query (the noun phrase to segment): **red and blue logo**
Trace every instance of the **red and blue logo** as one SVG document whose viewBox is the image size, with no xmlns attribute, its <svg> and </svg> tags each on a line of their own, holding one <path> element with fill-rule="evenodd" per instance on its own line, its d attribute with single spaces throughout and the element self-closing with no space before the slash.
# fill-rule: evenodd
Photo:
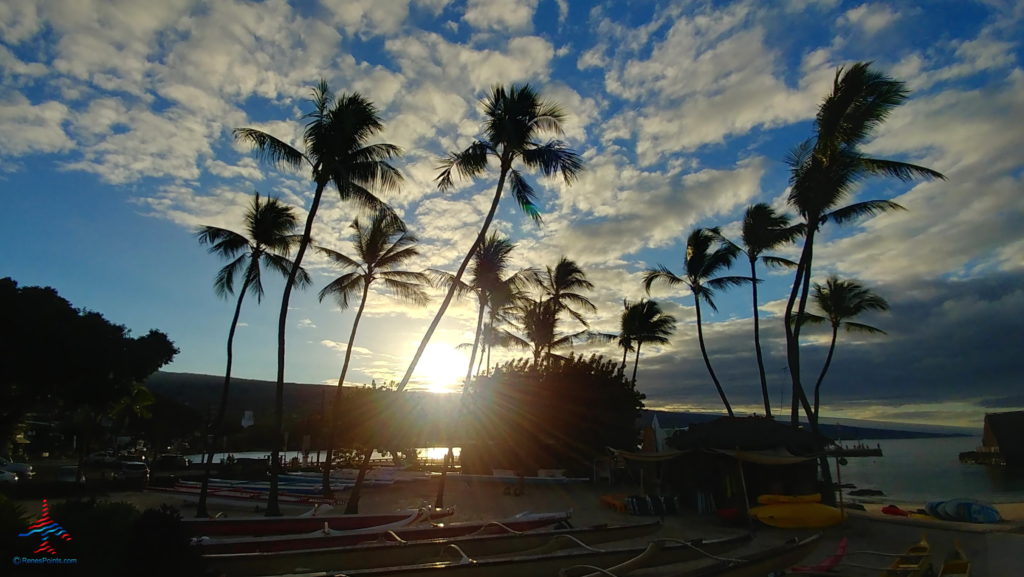
<svg viewBox="0 0 1024 577">
<path fill-rule="evenodd" d="M 47 501 L 44 499 L 42 503 L 42 509 L 40 518 L 35 522 L 28 526 L 26 532 L 19 534 L 19 537 L 35 537 L 39 539 L 40 543 L 33 553 L 40 554 L 57 555 L 57 551 L 50 542 L 55 540 L 71 541 L 72 537 L 62 526 L 51 519 Z"/>
</svg>

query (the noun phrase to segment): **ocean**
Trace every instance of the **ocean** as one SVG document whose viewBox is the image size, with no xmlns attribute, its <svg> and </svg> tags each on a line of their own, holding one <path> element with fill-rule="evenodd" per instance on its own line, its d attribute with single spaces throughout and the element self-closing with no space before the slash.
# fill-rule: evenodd
<svg viewBox="0 0 1024 577">
<path fill-rule="evenodd" d="M 959 453 L 973 450 L 981 444 L 981 437 L 950 437 L 946 438 L 864 440 L 865 445 L 872 446 L 881 445 L 883 457 L 856 457 L 847 459 L 848 464 L 840 467 L 841 482 L 856 485 L 856 489 L 875 489 L 883 492 L 884 496 L 848 497 L 849 490 L 844 491 L 844 498 L 854 501 L 871 502 L 918 503 L 964 497 L 991 503 L 1024 502 L 1024 470 L 993 466 L 959 463 Z M 835 477 L 835 459 L 830 459 Z"/>
</svg>

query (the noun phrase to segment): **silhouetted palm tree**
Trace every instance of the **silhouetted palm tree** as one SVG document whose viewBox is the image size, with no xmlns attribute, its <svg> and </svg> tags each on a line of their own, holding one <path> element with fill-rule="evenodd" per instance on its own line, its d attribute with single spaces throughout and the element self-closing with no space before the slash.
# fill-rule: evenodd
<svg viewBox="0 0 1024 577">
<path fill-rule="evenodd" d="M 864 201 L 837 208 L 863 179 L 875 175 L 893 177 L 905 182 L 918 178 L 945 178 L 942 174 L 931 169 L 903 162 L 866 156 L 858 149 L 895 108 L 906 101 L 908 93 L 904 83 L 872 70 L 869 62 L 859 62 L 847 69 L 837 68 L 832 90 L 819 107 L 814 126 L 814 135 L 791 152 L 787 161 L 791 168 L 789 202 L 804 219 L 805 229 L 804 242 L 785 312 L 788 366 L 793 384 L 791 414 L 792 424 L 798 425 L 799 408 L 802 404 L 814 430 L 818 427 L 801 382 L 799 347 L 800 324 L 791 321 L 805 315 L 812 271 L 814 241 L 819 228 L 828 221 L 843 224 L 859 217 L 903 209 L 899 204 L 886 200 Z"/>
<path fill-rule="evenodd" d="M 587 279 L 585 274 L 577 263 L 563 256 L 554 267 L 546 267 L 545 273 L 540 276 L 539 285 L 542 295 L 542 300 L 549 309 L 547 313 L 553 317 L 552 331 L 557 328 L 558 320 L 562 313 L 566 313 L 588 329 L 589 324 L 580 310 L 592 313 L 596 311 L 596 306 L 585 296 L 580 292 L 592 290 L 594 285 Z M 552 341 L 548 346 L 547 353 L 550 357 Z"/>
<path fill-rule="evenodd" d="M 803 225 L 791 225 L 787 216 L 777 214 L 771 207 L 764 203 L 759 203 L 746 208 L 741 235 L 742 251 L 747 257 L 750 265 L 755 351 L 766 417 L 772 417 L 769 395 L 760 339 L 759 324 L 758 278 L 756 265 L 758 260 L 769 266 L 778 266 L 795 267 L 796 263 L 784 258 L 762 254 L 764 252 L 792 242 L 803 233 Z"/>
<path fill-rule="evenodd" d="M 402 179 L 400 173 L 387 162 L 401 154 L 400 148 L 390 144 L 369 144 L 368 140 L 382 131 L 383 127 L 374 105 L 358 93 L 344 94 L 334 98 L 324 80 L 313 91 L 312 103 L 315 109 L 304 116 L 308 119 L 304 133 L 304 151 L 299 150 L 272 135 L 253 128 L 240 128 L 232 131 L 236 140 L 249 143 L 263 159 L 277 166 L 297 170 L 308 164 L 315 190 L 293 266 L 284 290 L 278 324 L 278 345 L 275 404 L 275 432 L 283 432 L 283 403 L 286 321 L 292 285 L 311 238 L 313 224 L 325 189 L 333 182 L 341 199 L 372 210 L 391 210 L 370 189 L 375 188 L 385 191 L 396 190 Z M 278 475 L 280 471 L 280 448 L 283 438 L 275 440 L 272 450 L 271 476 L 267 510 L 267 516 L 279 516 L 278 491 Z"/>
<path fill-rule="evenodd" d="M 200 244 L 210 244 L 209 252 L 232 260 L 219 271 L 214 282 L 215 292 L 222 297 L 234 294 L 235 277 L 241 276 L 242 280 L 229 330 L 227 342 L 227 362 L 218 410 L 210 427 L 214 440 L 222 433 L 230 386 L 233 355 L 233 342 L 245 294 L 250 291 L 260 303 L 264 294 L 261 271 L 266 268 L 288 278 L 295 264 L 286 257 L 300 240 L 295 233 L 298 223 L 294 209 L 273 198 L 262 200 L 257 193 L 246 210 L 244 221 L 246 234 L 211 226 L 202 226 L 196 233 Z M 208 517 L 207 504 L 208 485 L 214 448 L 210 446 L 204 462 L 204 472 L 196 516 Z M 292 282 L 305 287 L 312 281 L 304 269 L 298 268 Z"/>
<path fill-rule="evenodd" d="M 751 280 L 746 277 L 725 276 L 719 277 L 714 276 L 729 268 L 740 250 L 734 244 L 721 242 L 721 234 L 718 228 L 697 228 L 688 237 L 683 277 L 677 276 L 661 264 L 655 269 L 650 269 L 645 272 L 643 282 L 645 289 L 649 295 L 651 286 L 656 282 L 663 281 L 672 286 L 681 284 L 689 288 L 694 295 L 699 345 L 706 366 L 729 416 L 734 415 L 731 405 L 712 367 L 706 348 L 703 335 L 701 303 L 702 299 L 712 310 L 718 311 L 713 299 L 716 290 L 739 285 Z"/>
<path fill-rule="evenodd" d="M 376 280 L 401 300 L 423 306 L 429 301 L 424 288 L 430 281 L 423 273 L 397 269 L 419 255 L 416 237 L 408 232 L 401 219 L 389 211 L 377 211 L 365 225 L 357 218 L 351 225 L 351 240 L 354 258 L 330 249 L 318 247 L 332 262 L 348 272 L 328 283 L 319 293 L 319 298 L 333 297 L 342 310 L 348 308 L 351 300 L 358 294 L 359 300 L 348 341 L 335 395 L 333 417 L 329 419 L 326 463 L 323 474 L 323 491 L 326 496 L 331 496 L 330 473 L 333 449 L 341 416 L 342 391 L 349 367 L 356 336 L 371 287 Z M 364 474 L 361 470 L 346 506 L 346 513 L 356 513 Z"/>
<path fill-rule="evenodd" d="M 832 331 L 830 347 L 824 364 L 815 385 L 813 407 L 815 418 L 819 417 L 820 397 L 820 388 L 824 377 L 830 366 L 837 340 L 838 329 L 842 326 L 847 330 L 885 335 L 885 331 L 872 326 L 846 320 L 854 318 L 867 311 L 888 311 L 889 306 L 886 300 L 853 280 L 841 280 L 832 274 L 827 280 L 825 285 L 814 283 L 812 300 L 824 314 L 823 316 L 805 312 L 801 322 L 817 324 L 828 322 L 831 326 Z"/>
<path fill-rule="evenodd" d="M 630 342 L 635 344 L 635 360 L 631 380 L 635 385 L 641 346 L 645 343 L 666 344 L 670 341 L 668 337 L 674 333 L 676 326 L 676 320 L 673 316 L 663 313 L 656 301 L 642 299 L 638 302 L 634 303 L 625 302 L 626 310 L 622 316 L 622 329 L 620 335 L 629 335 Z"/>
<path fill-rule="evenodd" d="M 545 133 L 561 135 L 564 114 L 558 106 L 543 102 L 532 87 L 514 85 L 509 89 L 499 86 L 494 87 L 484 101 L 485 115 L 482 138 L 474 142 L 463 151 L 451 153 L 442 162 L 442 169 L 437 179 L 440 190 L 448 190 L 454 187 L 453 173 L 467 179 L 483 174 L 491 157 L 497 160 L 499 173 L 491 205 L 478 234 L 455 274 L 455 280 L 460 281 L 479 245 L 484 241 L 501 199 L 507 180 L 513 196 L 521 209 L 537 222 L 541 218 L 534 202 L 536 193 L 523 174 L 514 167 L 518 161 L 527 168 L 538 170 L 549 177 L 560 173 L 566 185 L 571 185 L 582 167 L 580 157 L 560 140 L 537 141 Z M 449 289 L 419 346 L 403 378 L 397 387 L 400 392 L 406 387 L 426 347 L 457 290 L 454 283 Z"/>
</svg>

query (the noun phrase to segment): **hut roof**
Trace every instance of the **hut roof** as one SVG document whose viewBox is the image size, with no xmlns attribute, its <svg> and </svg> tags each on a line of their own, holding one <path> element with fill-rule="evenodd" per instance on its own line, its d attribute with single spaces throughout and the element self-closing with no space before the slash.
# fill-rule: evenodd
<svg viewBox="0 0 1024 577">
<path fill-rule="evenodd" d="M 788 424 L 761 417 L 723 417 L 710 422 L 691 424 L 687 431 L 676 431 L 667 444 L 679 450 L 696 449 L 714 449 L 756 451 L 784 448 L 793 455 L 805 456 L 817 453 L 818 443 L 814 434 L 806 430 L 794 428 Z"/>
</svg>

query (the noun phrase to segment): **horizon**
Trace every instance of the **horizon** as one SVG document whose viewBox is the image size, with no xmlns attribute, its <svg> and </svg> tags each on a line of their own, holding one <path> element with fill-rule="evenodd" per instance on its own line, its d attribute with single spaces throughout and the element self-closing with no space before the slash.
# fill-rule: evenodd
<svg viewBox="0 0 1024 577">
<path fill-rule="evenodd" d="M 889 179 L 866 179 L 847 200 L 892 199 L 908 210 L 824 227 L 815 247 L 814 281 L 833 273 L 859 281 L 888 300 L 892 311 L 857 317 L 888 335 L 842 333 L 822 393 L 822 419 L 855 419 L 977 428 L 986 412 L 1024 409 L 1019 343 L 1024 341 L 1024 195 L 1024 131 L 1012 129 L 1024 115 L 1023 11 L 1012 3 L 954 3 L 922 7 L 896 2 L 723 3 L 675 4 L 524 0 L 502 8 L 482 0 L 402 0 L 394 2 L 167 2 L 152 6 L 124 0 L 60 7 L 38 0 L 0 6 L 0 136 L 0 177 L 8 204 L 0 219 L 0 273 L 25 286 L 51 286 L 75 306 L 95 311 L 138 334 L 161 329 L 182 351 L 164 371 L 222 375 L 233 301 L 216 298 L 211 283 L 224 262 L 207 253 L 193 235 L 200 224 L 242 230 L 242 215 L 253 193 L 280 198 L 304 218 L 313 191 L 306 173 L 277 172 L 231 138 L 232 128 L 253 126 L 298 144 L 312 86 L 323 77 L 336 93 L 358 91 L 376 104 L 385 127 L 379 139 L 406 150 L 395 164 L 407 179 L 399 193 L 385 197 L 420 239 L 421 257 L 412 268 L 454 270 L 475 235 L 494 189 L 496 170 L 441 194 L 434 182 L 439 157 L 470 145 L 480 130 L 480 100 L 493 84 L 528 83 L 567 112 L 564 140 L 584 158 L 584 172 L 573 186 L 531 174 L 544 222 L 537 227 L 506 198 L 491 229 L 514 239 L 513 268 L 553 266 L 562 254 L 578 263 L 595 285 L 592 330 L 616 333 L 623 300 L 643 298 L 642 271 L 662 264 L 679 273 L 688 233 L 695 227 L 719 226 L 735 241 L 746 206 L 761 201 L 787 213 L 788 152 L 811 135 L 812 120 L 838 68 L 862 61 L 906 84 L 911 96 L 875 132 L 864 152 L 936 169 L 949 180 L 902 183 Z M 698 350 L 692 296 L 660 286 L 649 295 L 679 322 L 670 344 L 643 346 L 637 384 L 650 408 L 682 411 L 721 406 Z M 339 274 L 322 256 L 310 254 L 304 261 L 315 287 L 294 294 L 289 315 L 286 382 L 336 383 L 354 312 L 316 299 L 316 291 Z M 441 298 L 420 309 L 374 291 L 359 331 L 347 384 L 399 381 Z M 749 288 L 719 292 L 717 313 L 702 309 L 708 353 L 738 415 L 763 411 L 753 347 Z M 267 274 L 262 304 L 247 295 L 235 344 L 235 377 L 270 381 L 275 373 L 276 327 L 282 281 Z M 472 340 L 475 306 L 466 298 L 449 309 L 410 385 L 414 390 L 455 391 L 465 373 L 469 355 L 456 347 Z M 781 317 L 792 274 L 761 269 L 760 317 L 773 410 L 788 414 L 788 377 Z M 313 233 L 323 245 L 345 252 L 354 211 L 328 189 Z M 828 350 L 828 331 L 814 331 L 802 341 L 803 381 L 812 384 Z M 608 345 L 577 345 L 573 352 L 621 359 L 621 349 Z M 495 350 L 495 363 L 524 355 Z M 798 249 L 790 245 L 776 253 L 793 259 Z M 738 261 L 729 274 L 746 274 Z"/>
</svg>

